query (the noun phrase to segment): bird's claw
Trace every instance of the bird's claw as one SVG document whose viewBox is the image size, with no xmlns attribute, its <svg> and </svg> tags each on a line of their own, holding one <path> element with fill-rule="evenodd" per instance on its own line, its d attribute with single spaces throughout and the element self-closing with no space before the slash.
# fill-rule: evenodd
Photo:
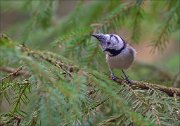
<svg viewBox="0 0 180 126">
<path fill-rule="evenodd" d="M 128 84 L 132 84 L 131 80 L 128 79 L 130 78 L 126 77 L 125 80 L 126 80 Z"/>
<path fill-rule="evenodd" d="M 112 80 L 116 81 L 118 78 L 116 76 L 112 75 L 111 76 Z"/>
</svg>

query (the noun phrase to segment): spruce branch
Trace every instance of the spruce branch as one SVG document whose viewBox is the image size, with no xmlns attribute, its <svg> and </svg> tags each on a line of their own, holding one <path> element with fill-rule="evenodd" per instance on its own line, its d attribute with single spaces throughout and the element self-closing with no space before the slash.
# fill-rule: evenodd
<svg viewBox="0 0 180 126">
<path fill-rule="evenodd" d="M 26 75 L 26 69 L 19 70 L 15 75 L 6 76 L 8 77 L 21 75 L 24 78 L 29 79 L 28 83 L 22 83 L 22 78 L 12 79 L 8 79 L 8 82 L 4 81 L 1 91 L 4 96 L 2 97 L 7 99 L 5 95 L 9 94 L 10 104 L 9 113 L 13 115 L 8 117 L 2 114 L 2 122 L 0 125 L 73 125 L 96 125 L 100 124 L 109 125 L 157 125 L 178 125 L 180 117 L 179 102 L 179 89 L 138 81 L 132 81 L 132 85 L 127 84 L 125 80 L 112 81 L 108 76 L 98 71 L 102 67 L 104 72 L 105 62 L 102 62 L 103 55 L 98 51 L 98 43 L 90 43 L 90 34 L 100 32 L 110 32 L 117 29 L 121 25 L 126 28 L 125 23 L 134 23 L 138 25 L 140 17 L 142 13 L 140 8 L 132 14 L 137 18 L 128 20 L 129 11 L 133 9 L 135 2 L 115 1 L 95 1 L 83 7 L 84 0 L 79 3 L 72 15 L 68 16 L 68 20 L 64 20 L 59 27 L 51 27 L 53 1 L 49 1 L 38 2 L 39 6 L 32 6 L 32 17 L 30 27 L 35 26 L 39 26 L 48 30 L 40 30 L 36 29 L 35 33 L 28 37 L 33 40 L 27 44 L 33 48 L 31 49 L 24 46 L 20 46 L 20 51 L 17 47 L 17 43 L 11 40 L 7 37 L 0 36 L 0 49 L 3 56 L 2 63 L 18 67 L 21 63 L 28 71 Z M 46 42 L 51 38 L 55 38 L 60 35 L 59 41 L 55 45 L 59 44 L 61 47 L 57 54 L 49 51 L 49 47 L 45 50 L 34 50 L 34 45 L 41 41 Z M 143 66 L 162 75 L 165 79 L 172 80 L 172 76 L 167 72 L 153 66 Z M 1 71 L 11 74 L 18 70 L 16 68 L 0 67 Z M 176 1 L 172 1 L 175 3 L 168 7 L 170 11 L 178 5 Z M 25 34 L 29 34 L 34 28 L 29 29 L 25 28 Z M 148 11 L 152 5 L 148 3 L 144 9 Z M 175 85 L 179 84 L 178 77 L 174 81 Z M 134 26 L 134 33 L 140 31 Z M 44 35 L 43 40 L 39 41 L 36 37 L 40 38 Z M 142 0 L 137 0 L 137 4 L 141 4 Z M 35 107 L 37 112 L 32 116 Z M 21 117 L 21 110 L 25 115 Z M 172 17 L 170 24 L 175 20 Z M 28 89 L 32 89 L 32 92 L 28 92 Z M 6 123 L 9 119 L 11 123 Z M 150 19 L 145 17 L 145 20 Z M 15 60 L 15 63 L 10 61 Z M 90 62 L 93 62 L 92 67 Z M 14 112 L 12 111 L 15 105 Z M 41 4 L 44 5 L 39 8 Z M 27 104 L 28 109 L 25 108 Z M 11 99 L 14 104 L 12 105 Z M 8 48 L 10 44 L 11 48 Z M 27 2 L 31 4 L 32 2 Z"/>
<path fill-rule="evenodd" d="M 108 98 L 104 100 L 103 100 L 88 110 L 90 110 L 91 111 L 95 109 L 106 102 L 106 100 L 107 102 L 109 98 Z"/>
<path fill-rule="evenodd" d="M 53 53 L 49 52 L 44 52 L 31 50 L 31 49 L 24 46 L 18 46 L 20 47 L 22 51 L 27 53 L 27 55 L 29 55 L 35 58 L 40 58 L 46 61 L 59 68 L 63 70 L 65 74 L 66 73 L 69 77 L 72 77 L 71 72 L 74 72 L 72 71 L 76 68 L 73 66 L 69 66 L 63 62 L 59 60 L 55 59 Z"/>
<path fill-rule="evenodd" d="M 176 12 L 177 14 L 180 6 L 180 1 L 176 1 L 175 7 L 172 7 L 171 10 L 167 10 L 169 11 L 167 16 L 167 20 L 166 18 L 165 23 L 160 27 L 162 27 L 160 32 L 159 33 L 157 37 L 152 43 L 153 48 L 152 48 L 151 52 L 153 52 L 153 53 L 157 50 L 163 51 L 166 46 L 167 43 L 169 42 L 168 39 L 170 33 L 170 29 L 172 29 L 172 21 L 174 17 L 175 19 Z M 175 1 L 170 1 L 173 2 Z"/>
<path fill-rule="evenodd" d="M 14 113 L 18 111 L 20 109 L 21 101 L 25 103 L 26 103 L 25 99 L 28 100 L 29 100 L 27 96 L 26 95 L 26 90 L 29 88 L 30 84 L 28 81 L 29 80 L 25 80 L 23 83 L 23 87 L 20 88 L 16 98 L 15 98 L 13 111 L 12 112 Z"/>
<path fill-rule="evenodd" d="M 162 85 L 154 84 L 146 82 L 138 81 L 132 81 L 132 85 L 129 85 L 134 89 L 141 89 L 145 90 L 150 89 L 159 90 L 163 92 L 172 97 L 175 95 L 178 96 L 180 96 L 180 90 L 179 88 L 167 87 Z M 116 82 L 119 84 L 128 84 L 127 82 L 121 79 L 117 79 Z"/>
<path fill-rule="evenodd" d="M 2 71 L 8 73 L 14 73 L 17 69 L 18 68 L 6 67 L 0 67 L 0 71 Z M 19 70 L 16 74 L 16 76 L 22 75 L 26 77 L 30 76 L 30 73 L 29 72 L 22 69 L 23 70 Z M 13 76 L 15 76 L 14 74 Z"/>
<path fill-rule="evenodd" d="M 136 42 L 138 42 L 138 41 L 140 37 L 141 32 L 140 34 L 141 28 L 141 21 L 143 14 L 143 9 L 141 8 L 142 0 L 137 0 L 135 5 L 132 9 L 133 13 L 133 18 L 131 19 L 134 19 L 132 23 L 133 23 L 133 27 L 132 34 L 131 38 Z"/>
<path fill-rule="evenodd" d="M 14 116 L 11 114 L 9 115 L 2 115 L 5 116 L 9 116 L 9 119 L 3 123 L 1 122 L 0 121 L 0 126 L 4 126 L 11 125 L 16 126 L 20 126 L 21 120 L 22 122 L 22 117 L 18 116 Z"/>
<path fill-rule="evenodd" d="M 0 83 L 1 82 L 6 79 L 12 76 L 18 76 L 18 72 L 20 72 L 21 71 L 23 67 L 22 66 L 16 69 L 16 70 L 11 72 L 11 73 L 4 77 L 0 79 Z M 5 70 L 4 68 L 3 70 Z M 6 70 L 7 70 L 7 69 L 6 68 Z M 9 70 L 9 69 L 8 68 L 8 70 Z"/>
<path fill-rule="evenodd" d="M 99 22 L 99 23 L 92 24 L 92 26 L 96 26 L 96 29 L 98 29 L 98 31 L 103 31 L 103 29 L 105 33 L 107 30 L 108 29 L 112 27 L 114 23 L 115 24 L 116 24 L 120 23 L 120 19 L 124 19 L 124 15 L 123 15 L 125 12 L 126 14 L 130 7 L 131 8 L 133 6 L 132 2 L 129 3 L 121 4 L 105 16 L 105 18 L 104 18 L 100 21 Z"/>
<path fill-rule="evenodd" d="M 99 44 L 96 44 L 95 48 L 93 49 L 91 54 L 88 59 L 89 59 L 87 64 L 89 67 L 92 62 L 94 58 L 97 54 L 99 46 Z"/>
<path fill-rule="evenodd" d="M 152 103 L 148 101 L 146 100 L 148 99 L 146 99 L 137 92 L 134 92 L 136 91 L 131 88 L 133 87 L 129 87 L 131 86 L 125 84 L 125 85 L 133 94 L 138 101 L 141 106 L 149 109 L 145 110 L 145 113 L 144 111 L 142 115 L 145 115 L 146 112 L 150 109 L 150 110 L 152 114 L 152 116 L 153 114 L 156 119 L 156 122 L 159 126 L 160 124 L 160 119 L 158 115 L 158 111 L 154 108 L 157 106 L 153 105 L 152 104 Z M 137 113 L 138 109 L 136 108 L 138 108 L 136 104 L 133 108 Z"/>
<path fill-rule="evenodd" d="M 161 126 L 160 118 L 158 114 L 158 112 L 153 104 L 152 106 L 151 104 L 151 110 L 153 114 L 156 118 L 156 124 L 159 126 Z"/>
<path fill-rule="evenodd" d="M 150 89 L 159 90 L 167 94 L 172 97 L 173 96 L 175 95 L 180 96 L 180 89 L 171 87 L 167 87 L 162 85 L 154 84 L 146 82 L 138 81 L 132 81 L 132 85 L 129 85 L 134 89 L 141 89 L 145 90 Z M 29 51 L 30 49 L 26 47 L 26 48 L 22 47 L 24 48 L 22 49 L 27 49 L 25 50 L 29 52 L 27 53 L 35 56 L 37 55 L 39 56 L 46 61 L 47 61 L 56 66 L 59 67 L 64 70 L 67 74 L 71 76 L 71 73 L 72 72 L 81 70 L 81 68 L 80 68 L 76 65 L 72 65 L 70 69 L 68 65 L 67 65 L 61 61 L 59 61 L 59 62 L 50 57 L 48 57 L 47 53 L 43 53 L 40 51 Z M 124 84 L 128 84 L 127 82 L 121 79 L 119 79 L 115 81 L 119 83 L 119 84 L 123 83 Z M 72 69 L 71 70 L 71 72 L 68 70 Z M 83 72 L 87 73 L 86 71 Z"/>
<path fill-rule="evenodd" d="M 122 104 L 120 105 L 119 99 L 113 98 L 115 97 L 115 93 L 111 94 L 110 93 L 111 92 L 112 93 L 112 90 L 108 90 L 108 87 L 101 83 L 111 84 L 112 81 L 107 78 L 101 78 L 104 76 L 100 75 L 96 77 L 91 71 L 84 69 L 83 69 L 79 66 L 77 66 L 73 64 L 67 64 L 62 58 L 58 58 L 56 54 L 50 52 L 33 50 L 23 46 L 18 46 L 20 47 L 22 52 L 28 56 L 33 57 L 31 58 L 42 60 L 40 61 L 45 61 L 52 65 L 57 67 L 66 72 L 66 73 L 69 77 L 69 71 L 72 76 L 73 76 L 77 73 L 81 73 L 81 76 L 84 76 L 88 78 L 90 77 L 93 83 L 97 83 L 94 85 L 99 88 L 106 92 L 106 90 L 108 95 L 109 93 L 110 94 L 111 101 L 112 100 L 122 108 L 124 109 L 122 110 L 126 116 L 129 116 L 133 118 L 133 122 L 136 124 L 137 123 L 142 124 L 143 121 L 136 118 L 137 114 L 139 116 L 138 112 L 139 110 L 139 106 L 145 105 L 145 108 L 149 106 L 150 106 L 140 94 L 141 93 L 137 93 L 134 89 L 146 90 L 148 89 L 159 90 L 166 93 L 171 96 L 174 94 L 175 95 L 179 96 L 178 89 L 176 90 L 178 91 L 174 91 L 175 88 L 169 91 L 169 88 L 158 85 L 151 84 L 144 82 L 132 81 L 133 84 L 132 85 L 128 85 L 125 80 L 119 80 L 118 82 L 119 84 L 123 84 L 125 85 L 124 89 L 130 90 L 128 94 L 133 94 L 133 96 L 131 95 L 127 95 L 127 98 L 135 96 L 136 99 L 138 99 L 137 105 L 134 109 L 136 110 L 127 111 L 127 108 Z M 95 109 L 106 102 L 107 100 L 102 101 L 98 102 L 95 106 L 91 107 L 88 107 L 89 110 L 93 110 Z M 151 111 L 152 114 L 156 119 L 158 125 L 160 121 L 158 119 L 159 116 L 158 113 L 154 113 L 157 111 Z M 134 111 L 137 112 L 136 114 L 133 114 Z M 73 81 L 72 79 L 74 78 L 71 78 L 72 82 Z M 66 89 L 62 89 L 60 90 L 64 90 Z M 93 76 L 91 76 L 92 74 L 93 74 Z M 119 119 L 120 118 L 116 119 L 119 120 Z M 53 87 L 56 88 L 58 87 Z M 168 89 L 168 93 L 167 91 Z"/>
<path fill-rule="evenodd" d="M 106 86 L 103 84 L 102 83 L 104 80 L 107 84 L 108 81 L 103 78 L 102 78 L 98 75 L 100 75 L 100 73 L 94 72 L 92 70 L 92 74 L 91 72 L 89 78 L 93 79 L 91 80 L 94 81 L 96 85 L 100 87 L 100 89 L 104 91 L 105 93 L 109 95 L 110 99 L 113 100 L 116 105 L 120 108 L 121 108 L 122 111 L 124 116 L 129 117 L 132 119 L 131 121 L 138 125 L 146 125 L 144 126 L 149 125 L 149 126 L 154 125 L 150 122 L 149 121 L 149 120 L 145 118 L 140 114 L 135 112 L 127 106 L 127 104 L 125 103 L 123 98 L 119 97 L 118 97 L 117 93 L 115 93 L 111 88 L 110 90 L 108 86 Z"/>
<path fill-rule="evenodd" d="M 105 120 L 100 123 L 100 126 L 109 126 L 113 124 L 111 123 L 116 123 L 114 122 L 118 121 L 118 119 L 122 118 L 123 115 L 118 115 L 116 116 L 112 116 L 109 118 Z"/>
<path fill-rule="evenodd" d="M 145 106 L 149 106 L 149 105 L 143 97 L 143 96 L 133 90 L 133 88 L 127 84 L 125 84 L 125 88 L 126 86 L 128 90 L 132 92 L 136 99 L 137 99 L 142 102 Z M 119 91 L 119 93 L 120 93 L 120 92 Z"/>
</svg>

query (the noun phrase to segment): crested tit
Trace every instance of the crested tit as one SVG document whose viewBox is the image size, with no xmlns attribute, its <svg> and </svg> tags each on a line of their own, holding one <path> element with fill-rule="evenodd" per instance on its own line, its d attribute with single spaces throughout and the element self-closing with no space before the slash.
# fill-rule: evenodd
<svg viewBox="0 0 180 126">
<path fill-rule="evenodd" d="M 128 83 L 131 83 L 127 76 L 123 70 L 126 69 L 128 69 L 134 60 L 135 54 L 136 52 L 134 48 L 130 46 L 127 42 L 122 39 L 122 38 L 115 34 L 105 34 L 99 33 L 101 34 L 93 34 L 92 36 L 96 38 L 100 41 L 100 45 L 104 53 L 105 51 L 106 53 L 106 61 L 108 65 L 109 70 L 111 74 L 111 76 L 113 80 L 117 79 L 114 75 L 112 69 L 115 68 L 121 69 L 122 73 L 123 73 L 124 77 Z"/>
</svg>

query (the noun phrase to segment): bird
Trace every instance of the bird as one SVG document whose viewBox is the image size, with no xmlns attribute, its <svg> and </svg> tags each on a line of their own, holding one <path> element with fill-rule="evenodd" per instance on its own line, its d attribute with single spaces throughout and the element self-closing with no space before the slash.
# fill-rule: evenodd
<svg viewBox="0 0 180 126">
<path fill-rule="evenodd" d="M 98 33 L 96 34 L 92 34 L 92 36 L 99 40 L 102 51 L 106 53 L 106 60 L 110 73 L 111 78 L 114 80 L 118 79 L 117 78 L 115 75 L 114 76 L 113 69 L 120 69 L 122 72 L 123 76 L 122 76 L 128 83 L 132 84 L 128 77 L 124 71 L 125 70 L 127 70 L 132 64 L 135 58 L 136 52 L 136 50 L 130 45 L 121 37 L 115 34 L 108 34 Z"/>
</svg>

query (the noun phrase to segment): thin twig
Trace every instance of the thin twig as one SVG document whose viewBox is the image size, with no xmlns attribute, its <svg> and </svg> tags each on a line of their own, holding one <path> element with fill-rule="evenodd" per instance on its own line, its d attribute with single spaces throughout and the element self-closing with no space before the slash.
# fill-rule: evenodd
<svg viewBox="0 0 180 126">
<path fill-rule="evenodd" d="M 19 93 L 20 93 L 16 101 L 15 106 L 13 110 L 13 113 L 16 112 L 17 108 L 20 104 L 20 102 L 22 98 L 23 95 L 25 95 L 25 92 L 29 85 L 29 82 L 25 82 L 24 84 L 27 84 L 22 88 L 24 89 L 21 89 Z M 21 90 L 22 90 L 22 91 L 21 92 Z"/>
<path fill-rule="evenodd" d="M 9 125 L 13 123 L 14 124 L 16 124 L 16 126 L 20 126 L 20 125 L 22 118 L 17 116 L 12 117 L 11 119 L 4 123 L 0 123 L 0 126 L 5 126 L 9 124 Z M 16 122 L 15 123 L 15 121 L 16 121 Z"/>
<path fill-rule="evenodd" d="M 107 126 L 114 122 L 115 122 L 123 116 L 121 115 L 117 115 L 119 116 L 112 116 L 106 120 L 102 121 L 104 122 L 99 123 L 100 126 Z"/>
<path fill-rule="evenodd" d="M 100 102 L 96 105 L 94 107 L 90 108 L 90 110 L 94 110 L 95 109 L 99 106 L 106 102 L 109 98 L 106 99 Z"/>
<path fill-rule="evenodd" d="M 0 67 L 0 71 L 2 71 L 8 73 L 12 73 L 17 70 L 16 68 L 8 67 Z M 24 70 L 21 70 L 17 72 L 16 75 L 16 76 L 21 75 L 22 75 L 26 77 L 30 76 L 30 73 L 29 72 Z"/>
<path fill-rule="evenodd" d="M 155 106 L 151 105 L 151 109 L 152 113 L 156 118 L 156 124 L 159 126 L 161 126 L 160 118 L 158 114 L 158 112 L 155 108 Z"/>
<path fill-rule="evenodd" d="M 1 82 L 6 79 L 12 76 L 17 76 L 19 71 L 21 71 L 23 67 L 22 66 L 18 68 L 14 71 L 11 71 L 13 72 L 4 77 L 0 79 L 0 83 Z"/>
</svg>

